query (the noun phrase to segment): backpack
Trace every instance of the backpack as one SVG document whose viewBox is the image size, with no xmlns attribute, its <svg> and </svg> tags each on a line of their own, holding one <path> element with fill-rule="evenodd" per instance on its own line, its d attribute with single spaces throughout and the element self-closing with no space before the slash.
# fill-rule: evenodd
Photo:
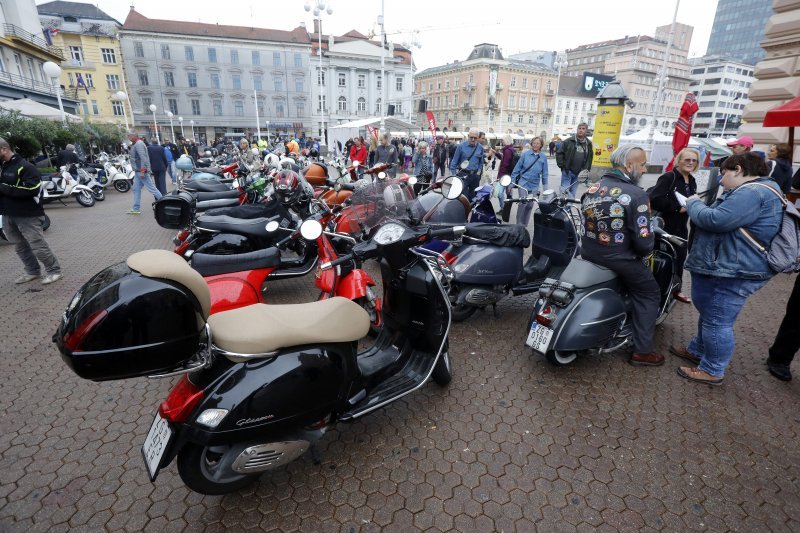
<svg viewBox="0 0 800 533">
<path fill-rule="evenodd" d="M 777 234 L 767 246 L 757 240 L 750 232 L 743 228 L 738 229 L 752 245 L 764 254 L 771 269 L 777 273 L 787 273 L 800 272 L 800 213 L 794 205 L 786 200 L 782 193 L 767 185 L 759 183 L 752 183 L 751 185 L 767 188 L 780 199 L 783 205 L 783 212 L 781 224 Z"/>
</svg>

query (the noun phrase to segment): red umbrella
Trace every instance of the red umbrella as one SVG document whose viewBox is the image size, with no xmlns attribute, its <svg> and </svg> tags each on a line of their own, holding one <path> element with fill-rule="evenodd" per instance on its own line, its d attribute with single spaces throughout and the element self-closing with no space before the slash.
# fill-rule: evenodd
<svg viewBox="0 0 800 533">
<path fill-rule="evenodd" d="M 763 122 L 763 126 L 768 127 L 789 127 L 789 138 L 788 143 L 792 154 L 794 147 L 794 127 L 800 126 L 800 97 L 796 97 L 788 102 L 770 110 L 766 114 Z"/>
<path fill-rule="evenodd" d="M 690 139 L 693 116 L 698 112 L 699 107 L 696 101 L 695 95 L 690 91 L 686 96 L 681 108 L 679 117 L 676 123 L 672 141 L 673 153 L 673 158 L 664 170 L 668 171 L 672 170 L 675 156 L 688 145 Z"/>
</svg>

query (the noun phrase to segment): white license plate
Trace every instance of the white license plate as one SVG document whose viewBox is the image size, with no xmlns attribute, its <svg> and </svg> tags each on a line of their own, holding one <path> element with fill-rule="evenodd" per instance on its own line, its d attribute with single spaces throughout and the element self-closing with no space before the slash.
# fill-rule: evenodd
<svg viewBox="0 0 800 533">
<path fill-rule="evenodd" d="M 529 332 L 526 342 L 526 345 L 541 353 L 545 353 L 548 347 L 553 334 L 553 330 L 534 321 Z"/>
<path fill-rule="evenodd" d="M 142 447 L 142 452 L 151 482 L 155 480 L 163 456 L 173 435 L 173 432 L 168 422 L 157 412 L 152 425 Z"/>
</svg>

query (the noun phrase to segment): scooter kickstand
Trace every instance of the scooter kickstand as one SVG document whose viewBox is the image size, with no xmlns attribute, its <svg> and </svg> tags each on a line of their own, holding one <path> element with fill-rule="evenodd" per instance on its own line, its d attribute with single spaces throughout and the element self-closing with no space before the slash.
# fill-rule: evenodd
<svg viewBox="0 0 800 533">
<path fill-rule="evenodd" d="M 322 455 L 317 447 L 316 443 L 312 443 L 309 448 L 310 454 L 311 452 L 312 461 L 314 465 L 320 465 L 322 462 Z"/>
</svg>

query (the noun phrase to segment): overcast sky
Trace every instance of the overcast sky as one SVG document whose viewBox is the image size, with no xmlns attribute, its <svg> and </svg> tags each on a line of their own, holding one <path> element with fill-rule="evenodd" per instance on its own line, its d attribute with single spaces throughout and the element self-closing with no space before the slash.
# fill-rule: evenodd
<svg viewBox="0 0 800 533">
<path fill-rule="evenodd" d="M 418 29 L 421 48 L 412 50 L 419 70 L 466 58 L 474 45 L 486 42 L 499 45 L 505 55 L 528 50 L 562 50 L 582 44 L 640 34 L 653 35 L 657 25 L 671 24 L 677 0 L 593 0 L 500 2 L 467 0 L 385 0 L 385 20 L 388 39 L 400 43 L 412 41 L 412 30 Z M 303 22 L 312 29 L 312 15 L 304 10 L 305 0 L 201 0 L 179 1 L 149 0 L 99 0 L 95 5 L 124 24 L 131 2 L 141 14 L 150 18 L 284 29 L 291 29 Z M 355 29 L 364 34 L 378 29 L 377 20 L 381 10 L 381 0 L 331 0 L 332 14 L 323 16 L 323 32 L 339 35 Z M 677 21 L 694 26 L 690 57 L 704 55 L 707 46 L 718 0 L 681 0 Z"/>
</svg>

